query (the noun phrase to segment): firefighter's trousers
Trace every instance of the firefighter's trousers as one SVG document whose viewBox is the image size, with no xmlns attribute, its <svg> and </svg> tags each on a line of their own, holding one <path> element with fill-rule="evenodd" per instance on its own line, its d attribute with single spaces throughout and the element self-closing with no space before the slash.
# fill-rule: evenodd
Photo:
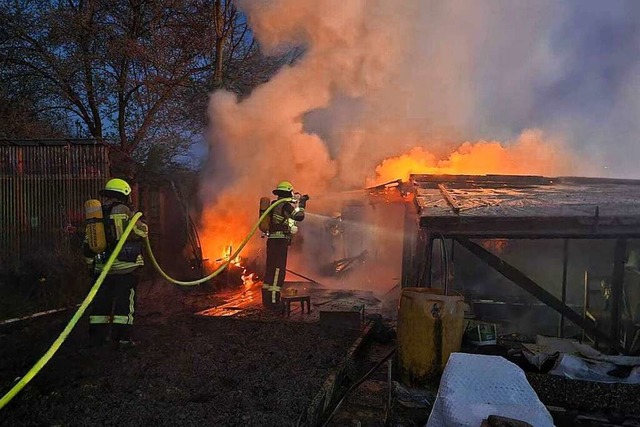
<svg viewBox="0 0 640 427">
<path fill-rule="evenodd" d="M 288 249 L 290 241 L 288 238 L 274 238 L 272 237 L 267 240 L 267 247 L 266 268 L 264 278 L 264 282 L 262 290 L 262 302 L 265 307 L 277 310 L 282 310 L 282 304 L 280 300 L 281 290 L 285 279 Z"/>
<path fill-rule="evenodd" d="M 136 289 L 138 281 L 138 277 L 136 273 L 114 274 L 107 275 L 92 304 L 89 320 L 90 324 L 90 338 L 93 343 L 105 342 L 111 325 L 111 339 L 115 341 L 121 341 L 129 340 L 133 323 L 136 303 Z"/>
</svg>

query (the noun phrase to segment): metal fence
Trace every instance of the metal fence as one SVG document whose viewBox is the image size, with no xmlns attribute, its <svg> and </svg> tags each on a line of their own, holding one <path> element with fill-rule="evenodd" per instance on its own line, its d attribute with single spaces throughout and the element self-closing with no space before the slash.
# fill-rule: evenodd
<svg viewBox="0 0 640 427">
<path fill-rule="evenodd" d="M 36 247 L 49 247 L 61 242 L 69 241 L 83 222 L 83 204 L 85 200 L 96 197 L 109 175 L 108 147 L 91 140 L 22 141 L 0 140 L 0 257 L 15 257 L 19 259 Z"/>
</svg>

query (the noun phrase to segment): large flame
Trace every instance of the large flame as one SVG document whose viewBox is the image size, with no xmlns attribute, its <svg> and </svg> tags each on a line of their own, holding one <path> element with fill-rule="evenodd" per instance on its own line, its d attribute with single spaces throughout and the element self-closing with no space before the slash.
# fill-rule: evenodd
<svg viewBox="0 0 640 427">
<path fill-rule="evenodd" d="M 241 211 L 226 210 L 217 208 L 213 204 L 205 207 L 203 213 L 202 222 L 204 226 L 200 236 L 203 253 L 204 258 L 212 262 L 219 260 L 231 255 L 227 253 L 229 247 L 238 246 L 250 230 L 252 223 L 252 218 L 250 218 Z"/>
<path fill-rule="evenodd" d="M 407 180 L 411 174 L 493 174 L 539 175 L 555 176 L 572 172 L 572 158 L 562 147 L 562 143 L 546 138 L 541 131 L 529 129 L 523 132 L 516 140 L 503 143 L 494 140 L 490 141 L 465 142 L 443 159 L 439 159 L 431 152 L 422 146 L 414 147 L 406 153 L 383 160 L 375 169 L 375 175 L 367 180 L 363 185 L 370 186 L 398 179 Z M 258 217 L 258 196 L 254 197 L 255 206 L 247 206 L 245 201 L 240 198 L 223 195 L 216 205 L 210 205 L 205 208 L 203 219 L 205 226 L 201 239 L 205 257 L 211 261 L 219 259 L 221 252 L 225 260 L 232 256 L 228 251 L 230 247 L 237 247 L 249 232 Z M 246 252 L 250 256 L 254 248 L 250 242 Z M 263 245 L 257 238 L 253 245 Z"/>
<path fill-rule="evenodd" d="M 445 159 L 438 160 L 434 154 L 422 147 L 414 147 L 408 153 L 385 159 L 376 168 L 375 177 L 368 180 L 367 185 L 373 185 L 397 179 L 407 180 L 411 174 L 477 174 L 556 175 L 571 172 L 571 157 L 566 154 L 557 141 L 551 142 L 545 140 L 542 132 L 535 130 L 525 130 L 517 140 L 509 144 L 503 144 L 497 141 L 465 142 Z"/>
<path fill-rule="evenodd" d="M 496 44 L 474 36 L 496 28 L 483 6 L 472 7 L 465 1 L 436 2 L 431 7 L 423 0 L 394 1 L 380 0 L 280 0 L 276 1 L 244 0 L 240 4 L 257 39 L 265 52 L 279 55 L 292 46 L 303 46 L 304 54 L 281 69 L 266 82 L 254 88 L 249 96 L 240 98 L 230 92 L 218 91 L 211 95 L 208 111 L 209 135 L 212 149 L 211 166 L 203 176 L 202 194 L 206 205 L 202 223 L 203 244 L 206 257 L 215 259 L 230 242 L 237 247 L 257 219 L 259 199 L 281 180 L 291 180 L 297 190 L 312 195 L 310 209 L 318 209 L 318 199 L 334 192 L 408 177 L 410 173 L 467 174 L 497 173 L 514 174 L 559 174 L 567 170 L 567 158 L 537 131 L 526 131 L 515 141 L 502 144 L 496 141 L 469 142 L 446 154 L 431 149 L 476 132 L 502 131 L 524 125 L 503 116 L 506 106 L 527 112 L 527 98 L 520 102 L 512 94 L 532 71 L 521 64 L 537 50 L 540 37 L 526 37 L 531 43 L 516 51 L 516 61 L 491 61 L 494 55 L 478 55 L 477 40 L 490 45 Z M 511 69 L 495 74 L 510 83 L 498 93 L 509 92 L 508 103 L 485 104 L 474 78 L 481 65 L 494 63 L 501 68 L 510 62 L 528 73 L 521 74 Z M 257 246 L 265 245 L 256 238 L 243 254 L 253 257 Z M 523 24 L 530 23 L 530 9 L 520 15 Z M 403 155 L 410 146 L 417 147 Z"/>
<path fill-rule="evenodd" d="M 241 279 L 246 286 L 252 285 L 256 277 L 254 273 L 248 273 L 245 261 L 246 257 L 237 256 L 231 259 L 234 252 L 249 233 L 255 219 L 250 217 L 231 200 L 226 205 L 230 209 L 222 210 L 219 206 L 210 205 L 204 208 L 202 222 L 207 226 L 201 230 L 200 239 L 204 257 L 212 265 L 218 265 L 229 260 L 231 265 L 241 269 Z"/>
</svg>

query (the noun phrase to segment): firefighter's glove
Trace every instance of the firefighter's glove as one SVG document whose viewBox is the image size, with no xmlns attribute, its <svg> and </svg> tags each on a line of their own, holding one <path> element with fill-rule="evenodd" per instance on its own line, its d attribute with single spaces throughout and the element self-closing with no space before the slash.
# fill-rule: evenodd
<svg viewBox="0 0 640 427">
<path fill-rule="evenodd" d="M 287 225 L 289 229 L 289 233 L 292 235 L 297 233 L 298 232 L 298 228 L 294 219 L 290 218 L 285 221 L 287 221 Z"/>
<path fill-rule="evenodd" d="M 303 210 L 306 206 L 306 202 L 309 200 L 309 196 L 307 195 L 302 195 L 300 199 L 299 206 L 303 208 Z"/>
</svg>

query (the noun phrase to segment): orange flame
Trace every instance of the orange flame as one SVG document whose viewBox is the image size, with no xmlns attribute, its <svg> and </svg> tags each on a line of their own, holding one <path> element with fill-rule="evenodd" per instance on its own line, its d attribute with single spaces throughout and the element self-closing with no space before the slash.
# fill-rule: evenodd
<svg viewBox="0 0 640 427">
<path fill-rule="evenodd" d="M 525 130 L 517 140 L 510 144 L 503 144 L 497 141 L 465 142 L 445 159 L 438 160 L 436 156 L 422 147 L 414 147 L 408 153 L 383 160 L 376 168 L 376 177 L 367 181 L 369 186 L 397 179 L 407 180 L 411 174 L 514 174 L 520 175 L 533 174 L 548 175 L 561 174 L 571 170 L 571 158 L 564 152 L 559 143 L 551 143 L 543 139 L 542 132 L 535 130 Z"/>
<path fill-rule="evenodd" d="M 255 219 L 251 217 L 247 207 L 237 200 L 231 197 L 226 197 L 214 204 L 210 204 L 205 207 L 201 220 L 200 238 L 203 251 L 204 258 L 212 260 L 228 260 L 233 252 L 233 247 L 237 247 L 249 232 Z M 256 203 L 256 214 L 257 212 L 257 200 Z"/>
<path fill-rule="evenodd" d="M 525 130 L 516 140 L 505 143 L 494 141 L 465 142 L 445 158 L 439 159 L 431 152 L 422 146 L 414 147 L 406 153 L 383 160 L 375 169 L 375 177 L 367 180 L 366 186 L 372 186 L 398 179 L 407 180 L 410 174 L 516 174 L 556 175 L 571 173 L 573 160 L 563 148 L 561 142 L 547 139 L 540 130 Z M 201 241 L 205 258 L 216 259 L 222 251 L 224 259 L 229 259 L 232 253 L 230 246 L 239 244 L 247 234 L 258 217 L 258 204 L 259 196 L 252 193 L 252 188 L 245 182 L 241 184 L 250 187 L 242 193 L 242 197 L 237 196 L 242 186 L 238 183 L 237 193 L 229 192 L 222 195 L 215 203 L 206 207 L 202 219 Z M 264 245 L 257 239 L 253 239 L 242 254 L 255 253 L 256 245 Z M 232 260 L 234 265 L 241 267 L 241 259 Z"/>
<path fill-rule="evenodd" d="M 233 254 L 233 245 L 229 244 L 228 246 L 225 246 L 222 252 L 222 258 L 215 261 L 229 262 L 231 266 L 232 265 L 242 270 L 241 275 L 241 279 L 244 286 L 250 286 L 254 284 L 256 276 L 254 273 L 247 274 L 247 268 L 242 263 L 242 258 L 238 254 L 234 259 L 230 259 Z"/>
</svg>

